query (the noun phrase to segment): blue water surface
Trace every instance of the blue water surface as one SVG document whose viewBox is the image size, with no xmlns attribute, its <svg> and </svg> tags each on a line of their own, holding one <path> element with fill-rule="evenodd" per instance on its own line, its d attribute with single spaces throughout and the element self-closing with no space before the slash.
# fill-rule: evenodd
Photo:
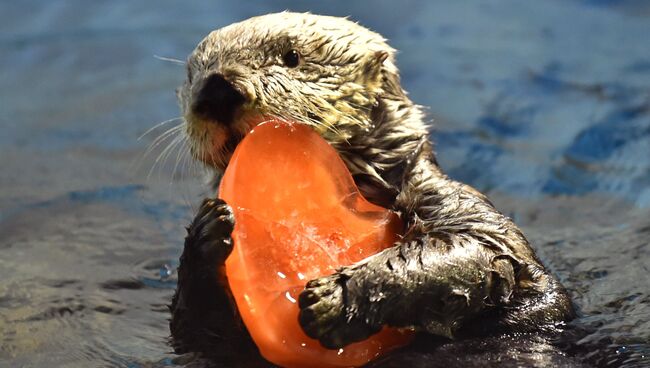
<svg viewBox="0 0 650 368">
<path fill-rule="evenodd" d="M 139 139 L 152 125 L 180 116 L 174 92 L 185 76 L 184 66 L 161 58 L 185 59 L 199 41 L 212 30 L 255 15 L 287 9 L 348 17 L 384 35 L 397 51 L 403 84 L 413 100 L 427 108 L 440 165 L 453 177 L 488 193 L 498 207 L 520 224 L 541 257 L 566 285 L 582 315 L 576 323 L 591 331 L 580 342 L 605 341 L 612 356 L 631 354 L 632 358 L 610 360 L 612 365 L 647 366 L 650 336 L 650 2 L 641 0 L 453 1 L 182 1 L 0 1 L 0 258 L 0 367 L 176 366 L 185 364 L 167 346 L 167 308 L 174 286 L 173 270 L 183 245 L 184 229 L 202 196 L 211 195 L 198 166 L 179 150 L 155 162 L 170 139 L 144 154 L 157 136 L 180 121 L 170 122 Z M 540 351 L 512 364 L 546 366 L 554 360 Z M 595 364 L 584 352 L 568 352 L 570 360 Z"/>
</svg>

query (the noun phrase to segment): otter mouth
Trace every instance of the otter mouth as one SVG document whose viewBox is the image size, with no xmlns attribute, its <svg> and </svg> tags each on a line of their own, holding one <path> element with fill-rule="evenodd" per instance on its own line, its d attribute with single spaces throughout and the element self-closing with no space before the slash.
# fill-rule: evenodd
<svg viewBox="0 0 650 368">
<path fill-rule="evenodd" d="M 208 162 L 204 160 L 205 163 L 221 170 L 225 170 L 231 158 L 239 145 L 253 128 L 267 121 L 276 119 L 263 116 L 257 113 L 241 111 L 237 113 L 238 117 L 228 126 L 219 122 L 211 121 L 201 121 L 196 123 L 202 133 L 197 134 L 200 138 L 203 134 L 214 137 L 211 139 L 194 142 L 203 148 L 204 150 L 210 153 Z"/>
<path fill-rule="evenodd" d="M 221 149 L 223 153 L 223 167 L 220 169 L 225 169 L 239 144 L 243 140 L 247 133 L 242 134 L 233 132 L 229 136 L 224 143 Z"/>
<path fill-rule="evenodd" d="M 245 135 L 235 134 L 230 134 L 232 135 L 228 138 L 224 144 L 224 149 L 227 154 L 231 156 L 232 154 L 239 144 L 243 139 Z"/>
</svg>

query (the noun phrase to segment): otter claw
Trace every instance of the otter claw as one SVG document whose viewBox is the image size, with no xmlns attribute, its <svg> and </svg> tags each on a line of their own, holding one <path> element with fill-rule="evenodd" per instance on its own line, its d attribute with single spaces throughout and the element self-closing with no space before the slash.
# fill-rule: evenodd
<svg viewBox="0 0 650 368">
<path fill-rule="evenodd" d="M 192 223 L 188 229 L 188 238 L 193 239 L 190 243 L 195 245 L 193 253 L 205 262 L 214 264 L 223 263 L 233 249 L 233 243 L 231 237 L 235 221 L 231 208 L 222 199 L 205 199 L 202 203 L 200 208 Z"/>
<path fill-rule="evenodd" d="M 362 320 L 352 315 L 346 303 L 344 282 L 336 274 L 313 280 L 307 283 L 305 290 L 299 295 L 299 322 L 307 336 L 320 340 L 321 345 L 329 349 L 337 349 L 345 346 L 353 342 L 361 341 L 379 330 L 367 324 Z"/>
</svg>

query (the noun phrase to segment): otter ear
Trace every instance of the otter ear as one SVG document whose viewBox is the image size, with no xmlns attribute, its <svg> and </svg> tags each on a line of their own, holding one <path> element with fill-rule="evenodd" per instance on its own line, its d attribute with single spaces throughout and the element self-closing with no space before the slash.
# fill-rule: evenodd
<svg viewBox="0 0 650 368">
<path fill-rule="evenodd" d="M 379 64 L 383 64 L 384 61 L 389 57 L 389 53 L 385 51 L 376 51 L 375 54 L 376 62 Z"/>
<path fill-rule="evenodd" d="M 389 52 L 381 50 L 383 51 L 373 51 L 370 55 L 366 56 L 366 68 L 370 71 L 378 71 L 384 66 L 384 62 L 388 59 L 390 55 Z"/>
<path fill-rule="evenodd" d="M 385 62 L 389 60 L 390 54 L 389 52 L 383 50 L 379 51 L 373 51 L 365 56 L 363 60 L 359 65 L 360 69 L 357 74 L 360 79 L 358 81 L 369 87 L 371 91 L 375 92 L 382 87 L 382 74 L 384 74 L 387 65 Z M 392 64 L 389 61 L 388 64 Z"/>
<path fill-rule="evenodd" d="M 378 79 L 379 79 L 380 88 L 383 94 L 388 94 L 398 96 L 405 95 L 401 87 L 399 72 L 395 64 L 391 53 L 386 51 L 379 51 L 375 53 L 379 67 L 378 69 L 380 74 Z"/>
</svg>

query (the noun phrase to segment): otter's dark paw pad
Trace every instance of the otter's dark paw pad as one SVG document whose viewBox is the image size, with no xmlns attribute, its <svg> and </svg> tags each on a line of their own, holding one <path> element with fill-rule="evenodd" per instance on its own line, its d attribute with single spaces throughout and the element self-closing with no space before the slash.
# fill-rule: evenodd
<svg viewBox="0 0 650 368">
<path fill-rule="evenodd" d="M 188 234 L 186 240 L 186 250 L 192 255 L 194 255 L 205 261 L 209 261 L 224 262 L 232 250 L 233 246 L 233 242 L 231 236 L 235 222 L 232 210 L 222 199 L 205 199 L 188 230 Z"/>
<path fill-rule="evenodd" d="M 366 324 L 363 319 L 355 317 L 355 309 L 345 304 L 345 282 L 338 274 L 309 281 L 299 298 L 299 322 L 307 335 L 320 341 L 321 345 L 329 349 L 337 349 L 354 342 L 363 340 L 377 331 Z"/>
</svg>

